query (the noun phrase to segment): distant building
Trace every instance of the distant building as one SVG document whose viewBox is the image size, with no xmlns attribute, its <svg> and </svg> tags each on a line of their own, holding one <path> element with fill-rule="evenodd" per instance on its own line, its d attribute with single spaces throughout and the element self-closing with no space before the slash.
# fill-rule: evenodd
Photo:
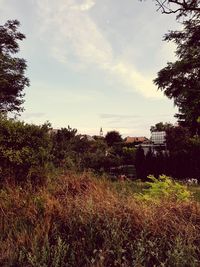
<svg viewBox="0 0 200 267">
<path fill-rule="evenodd" d="M 148 141 L 150 140 L 145 137 L 129 137 L 129 136 L 125 138 L 124 142 L 127 144 L 136 143 L 136 144 L 141 143 L 141 144 L 144 143 L 150 142 Z"/>
<path fill-rule="evenodd" d="M 147 139 L 148 141 L 142 143 L 135 146 L 137 147 L 141 146 L 144 151 L 145 156 L 146 155 L 150 149 L 151 149 L 154 154 L 157 154 L 159 152 L 167 153 L 166 142 L 166 132 L 164 131 L 154 131 L 150 133 L 152 134 L 151 135 L 150 140 Z"/>
<path fill-rule="evenodd" d="M 103 130 L 101 126 L 100 131 L 100 132 L 99 136 L 102 137 L 103 137 Z"/>
<path fill-rule="evenodd" d="M 156 131 L 154 132 L 155 131 L 151 132 L 151 137 L 150 139 L 153 144 L 153 145 L 157 146 L 156 145 L 160 146 L 161 145 L 165 145 L 166 143 L 166 132 L 164 131 Z"/>
</svg>

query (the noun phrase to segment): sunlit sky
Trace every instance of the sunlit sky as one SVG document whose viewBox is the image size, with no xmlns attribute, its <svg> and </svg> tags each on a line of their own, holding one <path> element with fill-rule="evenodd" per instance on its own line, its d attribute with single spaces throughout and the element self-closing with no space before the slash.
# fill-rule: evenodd
<svg viewBox="0 0 200 267">
<path fill-rule="evenodd" d="M 152 81 L 156 76 L 158 71 L 165 66 L 167 62 L 175 60 L 174 54 L 175 45 L 162 41 L 164 34 L 173 29 L 178 29 L 179 26 L 173 15 L 164 15 L 156 11 L 155 1 L 147 0 L 143 2 L 136 0 L 0 0 L 0 23 L 4 24 L 8 19 L 17 19 L 21 22 L 20 31 L 26 35 L 26 39 L 20 43 L 21 52 L 18 56 L 26 58 L 28 67 L 26 74 L 30 80 L 30 87 L 25 89 L 25 110 L 21 117 L 25 122 L 41 124 L 48 120 L 52 123 L 53 128 L 57 128 L 70 126 L 78 129 L 79 133 L 98 134 L 101 126 L 105 134 L 109 130 L 117 130 L 124 136 L 150 136 L 150 126 L 161 121 L 175 123 L 174 115 L 176 111 L 172 100 L 167 99 L 155 86 Z"/>
</svg>

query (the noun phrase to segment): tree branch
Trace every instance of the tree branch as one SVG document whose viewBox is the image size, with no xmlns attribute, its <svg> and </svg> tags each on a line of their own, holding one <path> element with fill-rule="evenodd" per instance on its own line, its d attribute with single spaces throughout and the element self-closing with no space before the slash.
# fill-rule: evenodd
<svg viewBox="0 0 200 267">
<path fill-rule="evenodd" d="M 157 11 L 161 9 L 161 12 L 165 14 L 170 14 L 179 12 L 180 13 L 179 16 L 184 15 L 185 15 L 188 13 L 195 13 L 200 14 L 200 1 L 198 0 L 180 0 L 182 1 L 176 0 L 155 0 L 158 7 Z M 171 8 L 170 4 L 172 4 L 176 5 L 174 8 Z M 177 9 L 176 7 L 177 6 Z"/>
</svg>

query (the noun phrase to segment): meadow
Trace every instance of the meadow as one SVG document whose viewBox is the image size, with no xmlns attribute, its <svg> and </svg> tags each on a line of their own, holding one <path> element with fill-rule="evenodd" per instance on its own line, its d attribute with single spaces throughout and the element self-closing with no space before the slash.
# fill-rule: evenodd
<svg viewBox="0 0 200 267">
<path fill-rule="evenodd" d="M 105 177 L 99 177 L 87 172 L 80 174 L 69 172 L 64 174 L 54 174 L 47 181 L 45 185 L 36 187 L 28 183 L 22 186 L 9 183 L 1 187 L 0 194 L 0 266 L 35 266 L 39 267 L 74 266 L 98 267 L 121 266 L 143 266 L 147 267 L 160 266 L 200 266 L 200 203 L 195 200 L 199 198 L 199 187 L 192 187 L 191 191 L 195 192 L 194 197 L 188 193 L 187 188 L 172 184 L 169 195 L 164 194 L 159 195 L 160 189 L 150 199 L 144 198 L 143 189 L 148 193 L 148 186 L 140 182 L 111 182 Z M 166 189 L 162 186 L 161 191 Z"/>
</svg>

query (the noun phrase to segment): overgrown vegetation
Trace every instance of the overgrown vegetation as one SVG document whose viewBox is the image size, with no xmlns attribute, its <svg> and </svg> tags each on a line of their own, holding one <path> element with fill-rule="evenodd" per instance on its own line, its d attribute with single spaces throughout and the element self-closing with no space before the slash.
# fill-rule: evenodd
<svg viewBox="0 0 200 267">
<path fill-rule="evenodd" d="M 95 137 L 97 138 L 89 141 L 86 136 L 77 134 L 77 130 L 69 127 L 67 128 L 63 128 L 55 132 L 52 129 L 49 123 L 40 126 L 29 124 L 13 119 L 8 119 L 4 116 L 0 116 L 0 182 L 7 180 L 17 183 L 21 183 L 29 181 L 35 185 L 45 183 L 48 174 L 52 172 L 52 169 L 73 170 L 77 172 L 81 172 L 85 170 L 92 170 L 98 174 L 101 174 L 105 172 L 109 173 L 113 167 L 116 175 L 120 175 L 123 170 L 117 167 L 129 164 L 134 164 L 135 154 L 136 149 L 134 148 L 127 147 L 121 142 L 109 147 L 104 138 Z M 131 169 L 131 175 L 133 173 Z"/>
<path fill-rule="evenodd" d="M 45 187 L 41 187 L 36 191 L 29 184 L 25 187 L 7 185 L 1 189 L 0 194 L 0 266 L 7 266 L 88 266 L 186 266 L 199 266 L 200 262 L 200 205 L 190 200 L 186 201 L 179 201 L 167 199 L 154 203 L 150 202 L 146 203 L 135 198 L 131 191 L 125 194 L 120 190 L 116 190 L 114 184 L 103 178 L 99 179 L 95 178 L 89 172 L 80 175 L 70 173 L 50 179 Z"/>
<path fill-rule="evenodd" d="M 4 117 L 0 117 L 0 122 L 0 181 L 3 182 L 6 180 L 12 182 L 23 182 L 28 180 L 33 181 L 34 185 L 44 183 L 47 175 L 47 170 L 52 157 L 51 152 L 52 142 L 51 144 L 50 136 L 48 132 L 49 128 L 48 123 L 41 126 L 26 124 L 22 122 L 11 119 L 9 120 Z"/>
</svg>

